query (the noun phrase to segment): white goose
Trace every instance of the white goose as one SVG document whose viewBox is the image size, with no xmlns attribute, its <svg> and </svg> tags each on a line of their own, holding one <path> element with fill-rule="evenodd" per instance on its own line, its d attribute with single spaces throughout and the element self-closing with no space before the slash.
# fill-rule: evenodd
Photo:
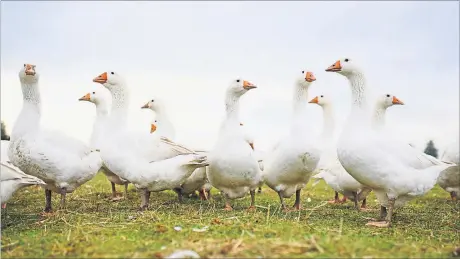
<svg viewBox="0 0 460 259">
<path fill-rule="evenodd" d="M 109 111 L 110 105 L 108 96 L 104 95 L 103 92 L 99 92 L 93 91 L 92 93 L 88 93 L 79 99 L 79 101 L 87 101 L 95 104 L 96 108 L 96 118 L 93 125 L 93 130 L 90 139 L 90 147 L 101 150 L 101 148 L 104 134 L 109 130 L 105 128 L 109 115 Z M 127 199 L 128 187 L 129 181 L 126 180 L 120 177 L 111 171 L 104 165 L 100 169 L 111 183 L 112 193 L 112 201 L 116 201 L 124 198 Z M 124 185 L 124 197 L 118 197 L 117 194 L 115 185 Z"/>
<path fill-rule="evenodd" d="M 0 174 L 1 178 L 0 191 L 0 203 L 2 204 L 2 208 L 6 208 L 6 203 L 16 191 L 24 187 L 32 185 L 47 185 L 43 181 L 36 177 L 26 174 L 19 169 L 10 162 L 7 156 L 9 141 L 1 140 L 1 170 Z"/>
<path fill-rule="evenodd" d="M 175 138 L 175 128 L 170 120 L 163 100 L 158 98 L 154 98 L 147 102 L 141 109 L 149 109 L 155 112 L 155 122 L 151 124 L 151 133 L 155 132 L 156 135 L 162 136 L 172 140 L 176 139 Z"/>
<path fill-rule="evenodd" d="M 458 165 L 460 165 L 459 145 L 460 145 L 458 136 L 456 136 L 454 140 L 450 143 L 444 152 L 441 158 L 442 161 L 447 162 L 453 163 L 457 165 L 457 167 L 453 167 L 448 169 L 441 172 L 439 177 L 436 182 L 445 190 L 450 193 L 451 199 L 456 201 L 460 192 L 460 171 Z"/>
<path fill-rule="evenodd" d="M 328 201 L 330 203 L 341 203 L 345 202 L 347 198 L 352 199 L 355 203 L 355 208 L 358 209 L 358 201 L 362 200 L 361 209 L 366 209 L 366 196 L 370 193 L 371 189 L 359 183 L 349 174 L 345 170 L 337 159 L 337 155 L 335 142 L 333 139 L 333 133 L 335 129 L 335 123 L 333 107 L 332 103 L 327 96 L 319 95 L 314 98 L 309 102 L 321 106 L 323 110 L 323 134 L 322 138 L 325 145 L 325 150 L 324 150 L 317 168 L 318 174 L 312 177 L 318 179 L 324 179 L 329 186 L 335 190 L 334 200 Z M 403 103 L 396 97 L 386 93 L 377 100 L 374 112 L 373 125 L 379 129 L 383 128 L 386 109 L 394 105 L 402 105 Z M 343 199 L 339 201 L 338 192 L 344 195 Z"/>
<path fill-rule="evenodd" d="M 158 137 L 166 137 L 173 140 L 175 136 L 175 129 L 168 116 L 166 112 L 165 106 L 162 101 L 156 98 L 149 101 L 143 106 L 140 108 L 145 109 L 149 109 L 155 112 L 156 114 L 154 122 L 151 123 L 151 128 L 150 133 L 154 134 Z M 202 167 L 195 170 L 185 181 L 185 182 L 178 186 L 173 189 L 178 195 L 178 199 L 180 203 L 183 201 L 183 197 L 184 195 L 188 196 L 198 190 L 201 192 L 204 192 L 203 187 L 207 182 L 206 171 L 206 167 Z M 199 197 L 202 197 L 201 193 Z M 204 197 L 208 198 L 206 195 Z"/>
<path fill-rule="evenodd" d="M 239 105 L 240 97 L 252 89 L 256 88 L 256 86 L 247 81 L 240 79 L 235 79 L 227 89 L 225 95 L 226 117 L 221 126 L 216 144 L 210 152 L 208 157 L 210 165 L 207 174 L 210 184 L 214 187 L 220 190 L 225 198 L 225 210 L 233 210 L 228 200 L 244 197 L 249 191 L 251 196 L 251 204 L 249 210 L 255 210 L 255 189 L 261 185 L 263 181 L 260 168 L 252 150 L 245 139 L 244 134 L 239 123 Z"/>
<path fill-rule="evenodd" d="M 429 191 L 435 184 L 440 172 L 452 166 L 426 155 L 407 144 L 398 142 L 382 131 L 372 130 L 372 109 L 368 102 L 368 95 L 369 87 L 366 83 L 364 74 L 348 57 L 337 61 L 325 70 L 329 72 L 336 72 L 346 77 L 349 81 L 352 93 L 352 110 L 338 141 L 337 150 L 338 159 L 347 172 L 360 183 L 373 189 L 381 206 L 380 218 L 385 221 L 369 222 L 368 225 L 383 227 L 390 227 L 394 209 L 402 206 L 408 201 Z"/>
<path fill-rule="evenodd" d="M 103 142 L 103 147 L 101 150 L 101 155 L 107 168 L 114 172 L 119 176 L 131 182 L 140 190 L 142 202 L 140 208 L 142 210 L 148 208 L 150 193 L 171 189 L 183 183 L 192 173 L 196 169 L 207 165 L 206 156 L 200 155 L 191 150 L 173 142 L 167 138 L 163 137 L 158 137 L 147 132 L 132 132 L 127 129 L 126 123 L 129 100 L 129 91 L 122 77 L 113 72 L 105 72 L 93 79 L 93 82 L 100 83 L 109 90 L 112 96 L 112 109 L 108 122 L 108 126 L 112 131 L 107 132 Z"/>
<path fill-rule="evenodd" d="M 301 208 L 300 199 L 300 195 L 301 191 L 307 184 L 320 159 L 321 151 L 317 142 L 310 136 L 306 132 L 309 126 L 308 116 L 306 115 L 308 98 L 308 91 L 312 82 L 316 80 L 312 72 L 302 71 L 300 78 L 296 80 L 294 89 L 293 108 L 293 116 L 289 135 L 280 141 L 279 144 L 264 157 L 264 179 L 266 184 L 272 189 L 277 192 L 283 209 L 288 210 L 282 198 L 290 198 L 295 192 L 296 196 L 295 202 L 293 207 L 298 210 Z"/>
<path fill-rule="evenodd" d="M 374 111 L 373 120 L 372 124 L 374 129 L 376 130 L 380 130 L 384 129 L 385 125 L 385 122 L 386 112 L 388 108 L 394 105 L 404 105 L 404 103 L 395 96 L 390 94 L 384 94 L 383 96 L 379 96 L 376 103 Z"/>
<path fill-rule="evenodd" d="M 41 99 L 38 84 L 39 76 L 34 65 L 25 64 L 19 73 L 23 96 L 23 107 L 12 131 L 11 138 L 11 142 L 8 151 L 8 156 L 12 163 L 25 173 L 39 178 L 46 183 L 46 201 L 45 212 L 51 211 L 51 191 L 61 194 L 61 208 L 65 208 L 65 201 L 66 193 L 71 193 L 78 187 L 91 179 L 95 176 L 102 164 L 102 162 L 99 152 L 94 152 L 82 142 L 78 140 L 65 135 L 57 131 L 51 131 L 45 130 L 40 127 L 41 110 Z"/>
</svg>

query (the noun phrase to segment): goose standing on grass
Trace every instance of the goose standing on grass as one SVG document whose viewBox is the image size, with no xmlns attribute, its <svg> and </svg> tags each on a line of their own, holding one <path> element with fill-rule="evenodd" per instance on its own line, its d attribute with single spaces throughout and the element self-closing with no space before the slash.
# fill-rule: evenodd
<svg viewBox="0 0 460 259">
<path fill-rule="evenodd" d="M 118 73 L 112 72 L 105 72 L 93 79 L 93 82 L 100 83 L 109 90 L 112 96 L 112 108 L 108 122 L 108 130 L 104 139 L 101 154 L 105 164 L 112 172 L 134 184 L 139 190 L 141 194 L 141 202 L 140 211 L 148 208 L 150 193 L 172 189 L 181 184 L 190 176 L 195 169 L 208 165 L 206 156 L 200 155 L 189 149 L 172 141 L 169 138 L 153 136 L 147 132 L 133 132 L 128 129 L 126 124 L 129 101 L 129 90 L 123 78 Z"/>
<path fill-rule="evenodd" d="M 298 210 L 301 208 L 300 198 L 301 190 L 305 187 L 317 165 L 321 155 L 321 150 L 316 140 L 307 133 L 311 123 L 308 119 L 307 111 L 308 93 L 309 87 L 316 79 L 311 71 L 302 71 L 301 76 L 295 81 L 293 104 L 293 115 L 289 135 L 282 139 L 277 146 L 264 157 L 264 175 L 265 183 L 278 194 L 283 210 L 288 210 L 284 202 L 283 198 L 290 198 L 295 192 L 296 196 L 295 202 L 293 207 Z"/>
<path fill-rule="evenodd" d="M 361 209 L 366 209 L 366 198 L 371 190 L 357 182 L 352 176 L 347 173 L 338 160 L 336 150 L 335 143 L 329 142 L 332 141 L 335 122 L 333 109 L 331 101 L 325 95 L 320 95 L 311 100 L 309 103 L 317 104 L 323 108 L 323 134 L 322 139 L 326 145 L 326 149 L 323 153 L 317 169 L 319 173 L 312 177 L 318 179 L 324 179 L 328 185 L 332 187 L 335 191 L 335 195 L 334 200 L 328 201 L 330 203 L 344 203 L 348 197 L 354 201 L 355 201 L 355 208 L 357 208 L 357 202 L 355 197 L 358 197 L 358 201 L 363 200 L 361 207 Z M 395 96 L 388 94 L 386 94 L 378 97 L 374 111 L 373 123 L 374 127 L 379 130 L 384 127 L 386 109 L 394 105 L 401 105 L 405 104 Z M 343 194 L 346 193 L 341 201 L 338 196 L 339 192 Z"/>
<path fill-rule="evenodd" d="M 439 178 L 436 180 L 440 187 L 449 192 L 452 200 L 456 201 L 460 192 L 460 171 L 458 165 L 460 165 L 459 144 L 459 138 L 457 135 L 454 140 L 450 143 L 444 152 L 441 158 L 441 161 L 457 164 L 457 167 L 453 167 L 448 169 L 441 172 Z"/>
<path fill-rule="evenodd" d="M 310 103 L 319 105 L 323 111 L 323 130 L 321 138 L 323 149 L 320 160 L 315 171 L 320 173 L 312 177 L 318 179 L 324 179 L 325 181 L 335 192 L 334 200 L 328 201 L 330 203 L 342 203 L 346 202 L 347 198 L 353 200 L 355 209 L 366 209 L 366 198 L 371 191 L 371 189 L 364 186 L 355 180 L 352 176 L 347 173 L 338 160 L 337 156 L 334 136 L 335 126 L 335 121 L 332 101 L 325 95 L 319 95 L 308 102 Z M 339 201 L 339 193 L 343 194 L 343 199 Z M 361 208 L 358 207 L 358 202 L 362 200 Z"/>
<path fill-rule="evenodd" d="M 158 137 L 166 137 L 174 141 L 175 133 L 175 129 L 168 116 L 166 110 L 164 103 L 158 98 L 154 98 L 141 107 L 143 109 L 149 109 L 155 112 L 156 114 L 154 122 L 151 125 L 150 133 L 154 134 Z M 181 204 L 183 200 L 183 196 L 187 196 L 193 193 L 198 190 L 205 184 L 207 180 L 206 173 L 206 167 L 202 167 L 197 169 L 186 179 L 184 183 L 172 189 L 178 194 L 178 200 Z"/>
<path fill-rule="evenodd" d="M 251 196 L 251 204 L 248 210 L 255 210 L 255 191 L 262 183 L 262 175 L 256 158 L 252 149 L 248 144 L 240 125 L 239 114 L 239 102 L 241 97 L 250 90 L 257 87 L 250 82 L 240 79 L 235 79 L 226 90 L 225 98 L 226 116 L 221 125 L 217 141 L 213 148 L 209 153 L 209 169 L 207 174 L 210 184 L 221 191 L 225 199 L 225 210 L 233 210 L 228 200 L 244 197 L 249 191 Z"/>
<path fill-rule="evenodd" d="M 93 125 L 93 129 L 90 140 L 90 147 L 97 149 L 101 149 L 102 142 L 101 142 L 108 129 L 105 128 L 109 114 L 109 110 L 110 106 L 108 98 L 109 97 L 100 92 L 93 91 L 92 93 L 88 93 L 79 99 L 79 101 L 87 101 L 95 104 L 96 108 L 96 118 Z M 112 193 L 111 201 L 115 201 L 123 199 L 127 199 L 128 187 L 129 181 L 122 178 L 115 174 L 111 171 L 104 165 L 100 169 L 111 183 Z M 124 197 L 117 196 L 116 188 L 115 185 L 124 185 Z"/>
<path fill-rule="evenodd" d="M 338 159 L 347 172 L 360 183 L 373 189 L 381 206 L 380 221 L 372 221 L 367 224 L 379 227 L 390 227 L 394 209 L 402 206 L 408 201 L 429 191 L 435 184 L 440 172 L 452 166 L 426 155 L 407 144 L 396 141 L 382 131 L 376 131 L 372 129 L 372 109 L 368 102 L 370 88 L 366 83 L 364 74 L 349 57 L 337 61 L 325 70 L 329 72 L 337 72 L 348 79 L 352 94 L 352 109 L 338 141 L 337 148 Z"/>
<path fill-rule="evenodd" d="M 12 130 L 11 141 L 8 151 L 8 156 L 12 163 L 25 173 L 39 178 L 46 183 L 45 191 L 46 201 L 45 212 L 49 212 L 52 210 L 51 203 L 51 191 L 61 194 L 61 208 L 65 208 L 65 202 L 66 194 L 72 192 L 81 185 L 92 179 L 97 173 L 102 164 L 100 153 L 92 150 L 82 142 L 56 131 L 50 131 L 42 129 L 40 125 L 41 113 L 41 101 L 38 83 L 40 78 L 35 65 L 25 64 L 19 73 L 23 97 L 23 107 Z"/>
</svg>

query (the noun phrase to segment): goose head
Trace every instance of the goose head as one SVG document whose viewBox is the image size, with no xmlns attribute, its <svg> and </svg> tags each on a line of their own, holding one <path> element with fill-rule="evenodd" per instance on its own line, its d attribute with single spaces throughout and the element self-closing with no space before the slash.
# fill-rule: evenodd
<svg viewBox="0 0 460 259">
<path fill-rule="evenodd" d="M 155 112 L 159 112 L 159 111 L 163 110 L 164 105 L 162 100 L 157 98 L 153 98 L 150 100 L 140 108 L 143 109 L 149 109 Z"/>
<path fill-rule="evenodd" d="M 96 105 L 97 105 L 104 102 L 105 104 L 105 97 L 102 93 L 95 91 L 88 93 L 82 97 L 77 100 L 82 101 L 87 101 L 95 104 Z"/>
<path fill-rule="evenodd" d="M 319 95 L 313 98 L 313 99 L 309 101 L 309 103 L 316 104 L 322 107 L 325 106 L 329 105 L 331 103 L 328 97 L 324 95 Z"/>
<path fill-rule="evenodd" d="M 21 82 L 30 83 L 35 83 L 37 82 L 39 78 L 39 74 L 36 70 L 36 65 L 30 64 L 24 64 L 20 71 L 19 72 L 19 77 Z"/>
<path fill-rule="evenodd" d="M 335 72 L 345 76 L 351 75 L 357 73 L 361 72 L 360 71 L 359 67 L 349 58 L 345 58 L 338 60 L 324 71 L 329 72 Z"/>
<path fill-rule="evenodd" d="M 109 90 L 113 90 L 115 87 L 124 85 L 124 79 L 116 72 L 112 71 L 108 71 L 101 74 L 93 79 L 93 82 L 99 83 L 101 84 Z"/>
<path fill-rule="evenodd" d="M 230 96 L 240 97 L 247 92 L 252 89 L 258 88 L 255 85 L 248 81 L 239 78 L 232 81 L 227 90 L 227 94 L 232 95 Z"/>
<path fill-rule="evenodd" d="M 404 105 L 404 103 L 395 96 L 390 94 L 386 94 L 384 95 L 379 97 L 377 101 L 377 105 L 385 109 L 390 107 L 394 105 Z"/>
<path fill-rule="evenodd" d="M 304 87 L 308 87 L 313 81 L 316 81 L 316 77 L 314 76 L 313 72 L 305 70 L 303 70 L 301 71 L 301 75 L 297 80 L 297 84 Z"/>
</svg>

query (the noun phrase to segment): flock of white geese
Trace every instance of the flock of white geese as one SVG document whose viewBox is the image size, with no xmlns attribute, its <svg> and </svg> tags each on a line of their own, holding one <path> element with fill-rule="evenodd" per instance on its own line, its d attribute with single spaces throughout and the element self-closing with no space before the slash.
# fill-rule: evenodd
<svg viewBox="0 0 460 259">
<path fill-rule="evenodd" d="M 366 210 L 366 198 L 373 190 L 380 205 L 380 217 L 366 224 L 381 227 L 390 226 L 394 210 L 400 207 L 413 198 L 424 195 L 438 183 L 455 201 L 460 190 L 459 153 L 458 136 L 452 136 L 454 140 L 440 159 L 425 154 L 406 143 L 394 139 L 384 129 L 386 109 L 393 105 L 403 105 L 402 101 L 390 94 L 381 95 L 377 100 L 369 97 L 370 87 L 358 65 L 348 58 L 343 58 L 330 65 L 325 71 L 340 74 L 348 80 L 352 96 L 351 111 L 338 140 L 334 140 L 334 111 L 330 100 L 323 94 L 310 99 L 308 95 L 309 88 L 316 79 L 312 72 L 303 70 L 294 83 L 293 118 L 288 135 L 262 156 L 254 151 L 254 144 L 244 131 L 239 116 L 240 97 L 257 86 L 241 78 L 233 80 L 226 89 L 225 96 L 226 115 L 219 130 L 218 138 L 212 150 L 198 152 L 174 142 L 175 130 L 167 115 L 164 104 L 159 100 L 149 100 L 142 108 L 154 110 L 156 116 L 149 132 L 138 132 L 127 129 L 127 120 L 130 89 L 121 76 L 113 71 L 104 72 L 92 80 L 110 90 L 112 101 L 111 108 L 108 97 L 96 91 L 88 93 L 78 100 L 94 103 L 96 110 L 96 117 L 89 145 L 60 132 L 43 129 L 40 124 L 41 114 L 41 102 L 39 86 L 39 74 L 35 65 L 24 64 L 19 73 L 23 97 L 23 107 L 12 130 L 10 141 L 2 141 L 1 182 L 1 201 L 3 207 L 17 189 L 31 185 L 41 185 L 45 190 L 45 212 L 51 212 L 51 192 L 61 194 L 61 208 L 65 207 L 66 195 L 90 180 L 101 170 L 112 184 L 112 198 L 116 200 L 126 197 L 128 184 L 133 184 L 139 191 L 141 198 L 140 210 L 148 208 L 150 193 L 173 189 L 181 202 L 183 196 L 199 193 L 201 199 L 208 199 L 212 187 L 219 189 L 225 200 L 225 210 L 232 210 L 231 200 L 244 197 L 249 193 L 251 197 L 250 210 L 255 210 L 255 191 L 265 184 L 278 194 L 282 208 L 286 211 L 301 209 L 300 194 L 311 178 L 322 179 L 335 190 L 334 204 L 344 202 L 347 198 L 353 201 L 357 210 Z M 310 122 L 306 113 L 307 105 L 317 104 L 322 107 L 324 121 L 322 136 L 315 136 L 306 133 Z M 296 194 L 293 208 L 288 208 L 283 200 Z M 115 185 L 124 185 L 125 190 L 124 197 L 118 196 Z M 341 201 L 338 196 L 338 192 L 344 195 Z"/>
</svg>

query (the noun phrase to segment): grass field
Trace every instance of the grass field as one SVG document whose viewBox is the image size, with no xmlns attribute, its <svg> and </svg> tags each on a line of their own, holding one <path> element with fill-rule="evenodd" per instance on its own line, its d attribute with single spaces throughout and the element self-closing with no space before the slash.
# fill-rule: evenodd
<svg viewBox="0 0 460 259">
<path fill-rule="evenodd" d="M 437 186 L 424 197 L 412 201 L 395 214 L 393 228 L 385 229 L 364 226 L 368 217 L 378 217 L 378 208 L 373 193 L 368 199 L 368 205 L 376 211 L 358 212 L 352 209 L 352 201 L 339 205 L 328 204 L 323 201 L 333 198 L 333 191 L 322 182 L 314 187 L 309 186 L 302 193 L 302 205 L 306 210 L 285 213 L 280 211 L 277 195 L 265 185 L 261 194 L 256 195 L 257 212 L 247 212 L 249 197 L 233 202 L 234 212 L 223 212 L 223 201 L 217 191 L 213 188 L 214 200 L 209 202 L 186 198 L 183 204 L 172 203 L 168 205 L 162 204 L 177 198 L 174 192 L 170 191 L 152 194 L 149 211 L 137 212 L 140 200 L 134 186 L 130 185 L 129 200 L 114 202 L 108 201 L 110 186 L 104 175 L 98 174 L 95 178 L 67 197 L 67 211 L 58 211 L 53 215 L 47 217 L 39 215 L 44 206 L 44 190 L 32 187 L 20 190 L 8 203 L 6 216 L 2 215 L 2 258 L 23 257 L 39 257 L 162 258 L 179 249 L 192 249 L 202 257 L 285 257 L 295 258 L 308 257 L 384 257 L 388 258 L 429 257 L 441 258 L 452 257 L 455 247 L 460 245 L 460 204 L 449 201 L 450 195 Z M 58 208 L 59 196 L 53 193 L 53 207 Z M 183 230 L 175 231 L 174 226 L 180 226 Z M 117 186 L 117 191 L 123 192 L 122 186 Z M 293 197 L 288 202 L 293 203 Z"/>
</svg>

